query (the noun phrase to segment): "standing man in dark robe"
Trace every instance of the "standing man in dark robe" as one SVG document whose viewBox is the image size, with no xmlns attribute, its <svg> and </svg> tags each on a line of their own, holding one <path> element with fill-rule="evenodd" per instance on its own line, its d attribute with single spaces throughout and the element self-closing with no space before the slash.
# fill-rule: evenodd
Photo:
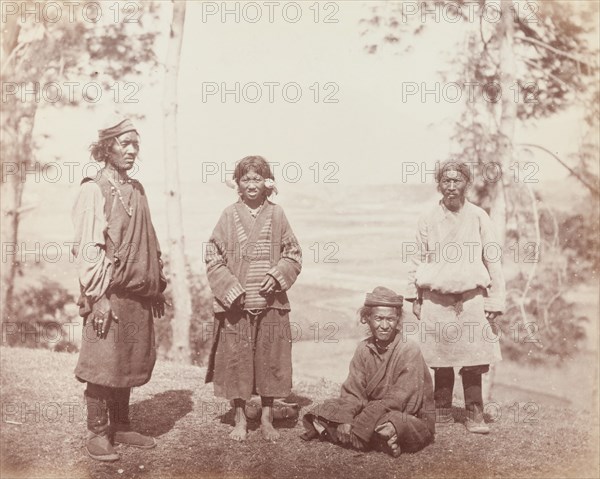
<svg viewBox="0 0 600 479">
<path fill-rule="evenodd" d="M 317 406 L 304 416 L 303 420 L 306 431 L 301 437 L 306 440 L 320 438 L 361 450 L 369 448 L 382 449 L 396 457 L 403 452 L 415 452 L 434 440 L 435 426 L 432 380 L 417 343 L 402 337 L 401 325 L 403 297 L 384 287 L 378 287 L 366 295 L 364 306 L 359 312 L 362 323 L 368 324 L 372 336 L 359 343 L 349 367 L 349 374 L 341 389 L 340 397 Z"/>
<path fill-rule="evenodd" d="M 120 457 L 112 445 L 116 443 L 142 448 L 156 447 L 155 439 L 130 430 L 129 407 L 131 387 L 144 385 L 150 379 L 156 358 L 153 317 L 160 318 L 164 313 L 164 298 L 162 293 L 166 286 L 157 238 L 152 224 L 147 200 L 142 185 L 128 176 L 137 158 L 139 150 L 139 135 L 130 119 L 124 119 L 113 126 L 99 131 L 98 141 L 90 146 L 92 157 L 105 165 L 94 178 L 84 178 L 72 214 L 75 231 L 75 246 L 73 250 L 77 265 L 81 292 L 79 303 L 81 315 L 84 319 L 82 344 L 75 374 L 78 380 L 86 383 L 87 427 L 86 451 L 92 458 L 102 461 L 115 461 Z"/>
</svg>

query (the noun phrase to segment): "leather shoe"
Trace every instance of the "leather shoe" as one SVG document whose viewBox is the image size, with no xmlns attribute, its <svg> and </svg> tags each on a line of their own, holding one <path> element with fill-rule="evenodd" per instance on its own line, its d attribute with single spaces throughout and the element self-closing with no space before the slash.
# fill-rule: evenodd
<svg viewBox="0 0 600 479">
<path fill-rule="evenodd" d="M 475 405 L 471 410 L 467 410 L 467 416 L 465 424 L 467 430 L 472 433 L 481 434 L 488 434 L 490 430 L 489 426 L 485 423 L 483 414 L 482 410 L 480 406 Z"/>
<path fill-rule="evenodd" d="M 119 454 L 114 449 L 107 435 L 98 435 L 90 431 L 88 432 L 88 436 L 85 447 L 87 454 L 92 458 L 99 461 L 111 462 L 119 460 L 120 458 Z"/>
</svg>

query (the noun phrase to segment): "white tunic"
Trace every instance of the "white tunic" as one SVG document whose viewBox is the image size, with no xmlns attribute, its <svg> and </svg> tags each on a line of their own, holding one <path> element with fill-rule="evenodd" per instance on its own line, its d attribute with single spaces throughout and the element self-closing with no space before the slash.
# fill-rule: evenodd
<svg viewBox="0 0 600 479">
<path fill-rule="evenodd" d="M 458 212 L 449 211 L 441 201 L 436 207 L 420 219 L 416 241 L 416 253 L 413 257 L 406 299 L 412 299 L 421 294 L 423 304 L 417 334 L 426 361 L 430 367 L 466 366 L 492 363 L 501 360 L 499 338 L 493 333 L 484 311 L 503 312 L 505 305 L 505 286 L 501 263 L 501 245 L 496 241 L 491 222 L 485 211 L 467 201 Z"/>
</svg>

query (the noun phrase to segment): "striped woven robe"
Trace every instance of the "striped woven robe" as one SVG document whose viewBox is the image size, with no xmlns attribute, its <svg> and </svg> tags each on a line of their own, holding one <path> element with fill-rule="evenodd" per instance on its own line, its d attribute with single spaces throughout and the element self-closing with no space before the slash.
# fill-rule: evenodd
<svg viewBox="0 0 600 479">
<path fill-rule="evenodd" d="M 214 296 L 215 325 L 213 342 L 206 379 L 206 383 L 214 381 L 215 395 L 231 399 L 249 399 L 253 393 L 271 397 L 286 397 L 291 391 L 292 374 L 291 363 L 291 344 L 292 338 L 288 314 L 290 307 L 286 292 L 294 283 L 301 269 L 302 256 L 300 247 L 281 207 L 266 200 L 256 219 L 252 217 L 241 200 L 225 209 L 212 234 L 205 252 L 205 258 L 208 280 Z M 272 276 L 279 283 L 279 289 L 267 298 L 257 293 L 266 275 Z M 244 310 L 231 307 L 241 294 L 245 294 Z"/>
</svg>

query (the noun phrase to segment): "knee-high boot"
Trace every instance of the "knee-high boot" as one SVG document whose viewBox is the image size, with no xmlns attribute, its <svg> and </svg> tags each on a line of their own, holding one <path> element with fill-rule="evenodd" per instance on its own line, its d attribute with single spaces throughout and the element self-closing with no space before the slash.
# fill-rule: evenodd
<svg viewBox="0 0 600 479">
<path fill-rule="evenodd" d="M 153 437 L 146 436 L 132 430 L 130 422 L 129 411 L 130 396 L 131 388 L 114 388 L 112 399 L 109 404 L 109 409 L 111 425 L 114 441 L 116 443 L 132 446 L 145 449 L 149 449 L 156 446 L 156 442 Z"/>
<path fill-rule="evenodd" d="M 111 428 L 112 432 L 121 431 L 126 431 L 130 430 L 129 405 L 131 388 L 114 388 L 112 392 L 111 400 L 109 403 L 109 413 Z"/>
<path fill-rule="evenodd" d="M 485 423 L 483 413 L 482 380 L 482 373 L 477 370 L 473 371 L 466 368 L 462 368 L 461 372 L 463 383 L 465 402 L 465 407 L 467 415 L 465 424 L 467 429 L 473 433 L 485 434 L 489 433 L 489 426 Z"/>
<path fill-rule="evenodd" d="M 94 459 L 101 461 L 117 461 L 120 457 L 111 444 L 109 436 L 109 427 L 108 406 L 111 394 L 110 388 L 88 383 L 85 393 L 86 404 L 87 408 L 87 425 L 88 433 L 85 447 L 88 455 Z"/>
<path fill-rule="evenodd" d="M 453 367 L 441 367 L 439 368 L 433 368 L 435 372 L 434 377 L 434 399 L 436 410 L 436 423 L 440 425 L 448 424 L 452 424 L 454 421 L 452 414 L 452 402 L 454 383 L 455 379 Z"/>
</svg>

